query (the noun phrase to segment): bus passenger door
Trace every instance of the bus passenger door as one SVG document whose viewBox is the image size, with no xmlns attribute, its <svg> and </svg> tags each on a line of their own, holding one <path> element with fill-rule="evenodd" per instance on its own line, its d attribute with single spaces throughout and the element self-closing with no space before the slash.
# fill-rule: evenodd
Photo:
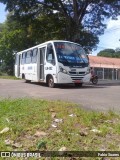
<svg viewBox="0 0 120 160">
<path fill-rule="evenodd" d="M 46 78 L 49 74 L 50 77 L 51 75 L 54 80 L 54 83 L 57 83 L 56 74 L 56 64 L 55 55 L 53 47 L 54 46 L 50 43 L 48 43 L 47 48 L 45 62 L 45 74 Z M 46 81 L 48 80 L 47 78 Z"/>
<path fill-rule="evenodd" d="M 38 65 L 39 63 L 38 68 L 38 80 L 44 80 L 44 65 L 45 53 L 46 47 L 41 47 L 43 48 L 39 48 L 39 60 Z"/>
</svg>

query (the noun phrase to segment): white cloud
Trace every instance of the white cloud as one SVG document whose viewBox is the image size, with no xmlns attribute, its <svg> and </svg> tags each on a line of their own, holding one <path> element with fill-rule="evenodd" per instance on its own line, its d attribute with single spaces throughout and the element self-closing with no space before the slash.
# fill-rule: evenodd
<svg viewBox="0 0 120 160">
<path fill-rule="evenodd" d="M 107 24 L 107 28 L 104 33 L 105 34 L 99 37 L 100 43 L 99 42 L 98 46 L 97 50 L 93 52 L 93 55 L 96 55 L 100 50 L 109 49 L 107 48 L 117 49 L 115 48 L 120 47 L 120 17 L 119 15 L 118 20 L 111 20 L 113 19 L 108 20 Z"/>
<path fill-rule="evenodd" d="M 118 20 L 114 20 L 110 19 L 108 22 L 107 29 L 111 29 L 117 26 L 119 26 L 120 28 L 120 16 L 118 16 Z"/>
</svg>

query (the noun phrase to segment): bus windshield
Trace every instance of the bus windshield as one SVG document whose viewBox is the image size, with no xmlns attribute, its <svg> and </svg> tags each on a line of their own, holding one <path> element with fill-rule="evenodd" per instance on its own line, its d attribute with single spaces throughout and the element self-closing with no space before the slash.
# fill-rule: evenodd
<svg viewBox="0 0 120 160">
<path fill-rule="evenodd" d="M 88 59 L 86 54 L 85 53 L 85 52 L 82 47 L 78 44 L 76 44 L 68 42 L 54 42 L 56 52 L 57 56 L 58 62 L 62 63 L 64 66 L 79 67 L 87 67 L 88 65 Z"/>
</svg>

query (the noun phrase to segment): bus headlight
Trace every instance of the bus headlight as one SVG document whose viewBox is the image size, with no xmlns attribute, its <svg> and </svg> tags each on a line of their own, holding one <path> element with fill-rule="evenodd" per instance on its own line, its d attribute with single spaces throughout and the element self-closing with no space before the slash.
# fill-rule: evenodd
<svg viewBox="0 0 120 160">
<path fill-rule="evenodd" d="M 59 68 L 61 73 L 62 72 L 66 74 L 69 73 L 67 71 L 60 66 Z"/>
</svg>

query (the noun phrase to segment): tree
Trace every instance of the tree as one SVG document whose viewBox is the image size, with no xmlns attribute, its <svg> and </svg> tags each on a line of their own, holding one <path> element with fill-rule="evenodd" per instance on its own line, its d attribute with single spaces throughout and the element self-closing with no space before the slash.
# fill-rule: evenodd
<svg viewBox="0 0 120 160">
<path fill-rule="evenodd" d="M 119 47 L 115 49 L 115 52 L 120 52 L 120 48 Z"/>
<path fill-rule="evenodd" d="M 4 24 L 2 23 L 0 23 L 0 31 L 1 33 L 4 27 Z"/>
<path fill-rule="evenodd" d="M 110 49 L 106 49 L 101 51 L 96 55 L 98 56 L 107 57 L 116 58 L 120 58 L 120 51 L 118 50 Z"/>
<path fill-rule="evenodd" d="M 63 39 L 74 41 L 80 43 L 85 46 L 89 46 L 91 48 L 96 47 L 96 45 L 99 41 L 98 39 L 98 35 L 103 34 L 106 27 L 105 23 L 105 19 L 111 17 L 115 19 L 120 14 L 120 10 L 119 1 L 117 0 L 27 0 L 23 1 L 19 0 L 0 0 L 0 2 L 6 4 L 6 9 L 10 12 L 12 11 L 14 16 L 17 17 L 26 17 L 24 16 L 30 17 L 35 20 L 36 18 L 40 17 L 43 12 L 45 12 L 48 17 L 52 14 L 57 14 L 58 16 L 59 21 L 61 21 L 61 18 L 65 20 L 64 25 L 61 29 L 63 29 L 65 34 Z M 55 26 L 56 22 L 54 22 Z"/>
<path fill-rule="evenodd" d="M 31 46 L 30 42 L 33 43 L 29 40 L 27 40 L 28 38 L 27 39 L 28 32 L 27 34 L 27 29 L 25 29 L 23 25 L 22 27 L 19 22 L 12 19 L 11 15 L 9 13 L 7 20 L 4 24 L 4 28 L 3 26 L 2 29 L 0 33 L 0 61 L 2 61 L 2 71 L 7 72 L 9 74 L 13 74 L 14 70 L 14 52 L 19 51 L 26 48 L 26 47 Z"/>
<path fill-rule="evenodd" d="M 25 49 L 43 42 L 44 41 L 52 39 L 59 39 L 57 38 L 64 39 L 61 37 L 65 34 L 62 34 L 61 26 L 62 26 L 64 22 L 61 21 L 63 21 L 62 19 L 59 23 L 58 17 L 56 14 L 52 14 L 48 17 L 45 13 L 39 17 L 35 19 L 31 19 L 31 17 L 22 17 L 22 20 L 20 21 L 13 16 L 12 17 L 12 13 L 9 13 L 7 17 L 7 19 L 5 23 L 0 25 L 1 32 L 0 33 L 0 62 L 2 59 L 4 66 L 4 71 L 10 74 L 13 74 L 14 64 L 14 57 L 13 53 L 16 52 L 18 52 Z M 54 25 L 53 21 L 56 21 L 56 25 Z M 51 34 L 49 33 L 49 29 L 51 30 Z"/>
<path fill-rule="evenodd" d="M 33 46 L 48 40 L 53 39 L 64 39 L 69 40 L 80 43 L 84 47 L 88 47 L 88 49 L 95 48 L 98 42 L 98 35 L 103 34 L 106 26 L 105 24 L 105 19 L 111 17 L 115 19 L 120 14 L 119 5 L 119 0 L 27 0 L 23 1 L 19 0 L 0 0 L 0 2 L 6 4 L 6 8 L 9 12 L 7 20 L 4 24 L 0 25 L 0 56 L 5 63 L 6 67 L 11 65 L 11 71 L 13 72 L 14 57 L 13 54 L 14 51 L 19 51 Z"/>
</svg>

